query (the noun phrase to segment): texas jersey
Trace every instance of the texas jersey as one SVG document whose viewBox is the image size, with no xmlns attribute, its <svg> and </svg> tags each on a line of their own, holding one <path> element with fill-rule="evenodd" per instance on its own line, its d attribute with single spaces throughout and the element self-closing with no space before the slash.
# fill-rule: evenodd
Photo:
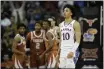
<svg viewBox="0 0 104 69">
<path fill-rule="evenodd" d="M 20 38 L 20 42 L 18 44 L 17 49 L 24 52 L 26 51 L 26 41 L 25 37 L 20 35 L 21 34 L 18 34 L 14 37 L 16 38 Z"/>
<path fill-rule="evenodd" d="M 28 41 L 29 39 L 30 47 L 30 67 L 32 67 L 41 66 L 45 64 L 45 57 L 41 58 L 38 62 L 39 56 L 45 51 L 45 47 L 44 38 L 43 40 L 44 33 L 42 29 L 40 35 L 36 35 L 36 33 L 37 32 L 33 31 L 29 33 L 28 32 L 27 39 Z"/>
<path fill-rule="evenodd" d="M 14 65 L 15 68 L 23 68 L 23 67 L 25 64 L 26 57 L 23 57 L 25 56 L 20 54 L 14 53 L 13 52 L 12 58 Z M 20 35 L 21 34 L 17 34 L 14 39 L 16 40 L 19 39 L 21 41 L 18 41 L 18 45 L 16 47 L 17 50 L 21 52 L 24 52 L 25 54 L 26 50 L 26 44 L 25 37 Z"/>
<path fill-rule="evenodd" d="M 58 49 L 56 38 L 53 32 L 53 29 L 51 29 L 47 31 L 47 33 L 50 32 L 53 36 L 53 40 L 52 38 L 53 44 L 53 45 L 50 51 L 48 51 L 48 55 L 49 54 L 46 60 L 47 62 L 47 68 L 54 68 L 56 64 L 56 59 L 55 61 Z M 45 44 L 46 48 L 49 48 L 50 44 L 49 43 L 49 39 L 48 41 L 47 37 L 45 37 Z"/>
</svg>

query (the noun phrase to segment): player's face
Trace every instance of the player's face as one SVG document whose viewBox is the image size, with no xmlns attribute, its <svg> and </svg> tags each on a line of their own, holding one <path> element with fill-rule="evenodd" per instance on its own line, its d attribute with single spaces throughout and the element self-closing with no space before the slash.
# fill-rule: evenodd
<svg viewBox="0 0 104 69">
<path fill-rule="evenodd" d="M 51 24 L 52 27 L 55 26 L 55 21 L 52 21 Z"/>
<path fill-rule="evenodd" d="M 45 22 L 44 20 L 43 24 L 43 28 L 45 31 L 48 27 L 48 22 Z"/>
<path fill-rule="evenodd" d="M 19 29 L 19 33 L 22 34 L 26 33 L 25 32 L 25 27 L 20 27 Z"/>
<path fill-rule="evenodd" d="M 40 31 L 41 27 L 42 26 L 38 23 L 36 23 L 35 26 L 35 31 Z"/>
<path fill-rule="evenodd" d="M 69 8 L 65 8 L 64 11 L 64 17 L 67 18 L 71 16 L 72 14 L 71 10 Z"/>
</svg>

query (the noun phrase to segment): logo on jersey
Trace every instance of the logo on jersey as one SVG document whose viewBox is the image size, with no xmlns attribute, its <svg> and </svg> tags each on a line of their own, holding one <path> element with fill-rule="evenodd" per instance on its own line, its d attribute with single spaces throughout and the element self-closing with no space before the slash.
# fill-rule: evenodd
<svg viewBox="0 0 104 69">
<path fill-rule="evenodd" d="M 61 31 L 70 31 L 72 30 L 68 28 L 65 28 L 61 29 Z"/>
<path fill-rule="evenodd" d="M 43 39 L 33 39 L 33 42 L 43 42 Z"/>
</svg>

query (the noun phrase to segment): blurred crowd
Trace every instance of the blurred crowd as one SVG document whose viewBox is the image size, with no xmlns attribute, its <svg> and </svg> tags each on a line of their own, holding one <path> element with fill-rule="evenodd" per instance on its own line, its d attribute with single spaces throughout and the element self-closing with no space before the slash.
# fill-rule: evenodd
<svg viewBox="0 0 104 69">
<path fill-rule="evenodd" d="M 11 49 L 12 45 L 13 39 L 17 32 L 16 26 L 21 23 L 24 23 L 27 27 L 27 32 L 35 30 L 34 29 L 34 25 L 36 21 L 46 19 L 52 17 L 54 17 L 56 21 L 57 25 L 61 22 L 63 21 L 63 13 L 62 15 L 63 10 L 62 10 L 64 5 L 66 4 L 70 4 L 74 6 L 75 10 L 75 16 L 73 18 L 77 20 L 78 20 L 78 18 L 82 16 L 82 10 L 83 12 L 82 8 L 86 6 L 98 6 L 102 5 L 102 2 L 98 2 L 92 1 L 91 2 L 85 1 L 1 1 L 1 53 L 2 51 L 1 56 L 1 60 L 2 62 L 6 60 L 6 59 L 10 59 L 11 61 L 12 53 Z"/>
</svg>

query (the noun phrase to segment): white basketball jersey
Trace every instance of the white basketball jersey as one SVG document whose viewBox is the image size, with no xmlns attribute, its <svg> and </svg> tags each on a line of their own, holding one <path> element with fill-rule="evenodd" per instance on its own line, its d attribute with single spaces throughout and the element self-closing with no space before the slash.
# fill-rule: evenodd
<svg viewBox="0 0 104 69">
<path fill-rule="evenodd" d="M 74 19 L 72 22 L 66 25 L 65 24 L 64 20 L 60 25 L 61 37 L 61 50 L 68 50 L 73 47 L 74 41 L 74 30 L 73 25 L 75 21 Z"/>
</svg>

